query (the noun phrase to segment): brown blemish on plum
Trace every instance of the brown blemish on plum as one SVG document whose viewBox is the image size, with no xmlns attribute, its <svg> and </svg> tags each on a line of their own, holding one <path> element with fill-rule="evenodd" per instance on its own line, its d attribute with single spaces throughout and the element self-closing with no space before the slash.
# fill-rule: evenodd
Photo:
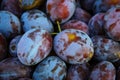
<svg viewBox="0 0 120 80">
<path fill-rule="evenodd" d="M 102 80 L 106 80 L 110 77 L 109 74 L 110 76 L 109 72 L 110 74 L 109 70 L 105 69 L 107 68 L 107 64 L 102 64 L 100 68 L 100 69 L 102 72 L 106 72 L 107 73 L 101 76 Z M 109 65 L 109 64 L 108 63 L 108 65 Z"/>
<path fill-rule="evenodd" d="M 52 7 L 52 4 L 49 3 L 47 6 L 48 11 L 50 11 Z"/>
<path fill-rule="evenodd" d="M 110 31 L 111 32 L 116 25 L 116 23 L 113 23 L 113 25 L 112 23 L 108 29 L 108 31 Z"/>
<path fill-rule="evenodd" d="M 83 35 L 85 35 L 85 33 L 83 32 L 80 33 Z"/>
<path fill-rule="evenodd" d="M 37 15 L 35 15 L 34 18 L 35 19 L 39 18 L 39 16 Z"/>
<path fill-rule="evenodd" d="M 103 44 L 104 43 L 108 43 L 109 40 L 107 39 L 102 39 Z"/>
<path fill-rule="evenodd" d="M 83 56 L 84 58 L 88 58 L 90 56 L 86 53 L 84 53 Z"/>
<path fill-rule="evenodd" d="M 80 51 L 79 54 L 77 51 L 76 56 L 81 56 L 81 55 Z"/>
<path fill-rule="evenodd" d="M 31 59 L 31 60 L 30 64 L 34 63 L 34 59 Z"/>
<path fill-rule="evenodd" d="M 83 10 L 84 11 L 83 15 L 85 19 L 86 18 L 87 21 L 88 19 L 88 22 L 91 17 L 91 15 L 87 13 L 87 12 Z"/>
<path fill-rule="evenodd" d="M 29 33 L 28 37 L 34 41 L 35 41 L 35 36 L 37 35 L 34 35 L 38 32 L 40 32 L 40 30 L 38 29 L 33 32 Z"/>
<path fill-rule="evenodd" d="M 63 54 L 63 50 L 62 50 L 58 53 Z"/>
<path fill-rule="evenodd" d="M 83 43 L 78 42 L 79 45 L 83 46 Z"/>
<path fill-rule="evenodd" d="M 28 19 L 30 20 L 32 18 L 37 19 L 35 18 L 39 16 L 35 16 L 34 18 L 34 14 L 38 12 L 39 14 L 39 11 L 35 10 L 31 10 L 33 11 L 29 11 Z"/>
<path fill-rule="evenodd" d="M 56 71 L 59 65 L 57 65 L 50 71 L 53 73 Z"/>
<path fill-rule="evenodd" d="M 83 67 L 79 65 L 80 66 L 75 66 L 75 71 L 77 71 L 77 74 L 81 73 L 82 75 L 83 80 L 87 75 L 89 73 L 85 73 L 87 72 Z"/>
<path fill-rule="evenodd" d="M 41 56 L 39 55 L 41 54 L 37 53 L 34 58 L 35 59 L 39 58 Z"/>
<path fill-rule="evenodd" d="M 52 40 L 51 35 L 47 32 L 45 32 L 42 36 L 43 38 L 49 40 L 47 41 L 52 42 Z"/>
<path fill-rule="evenodd" d="M 74 60 L 74 56 L 67 55 L 66 58 L 67 56 L 67 60 L 69 63 L 70 60 Z"/>
<path fill-rule="evenodd" d="M 66 19 L 69 16 L 69 12 L 67 6 L 65 6 L 66 5 L 60 4 L 58 6 L 56 13 L 60 19 Z M 62 10 L 60 11 L 60 10 Z M 61 11 L 63 11 L 61 12 Z"/>
<path fill-rule="evenodd" d="M 106 66 L 106 64 L 102 64 L 100 68 L 101 71 L 106 71 L 107 64 Z"/>
<path fill-rule="evenodd" d="M 65 73 L 65 70 L 63 68 L 58 74 L 58 76 L 60 76 Z"/>
<path fill-rule="evenodd" d="M 40 54 L 38 55 L 42 58 L 44 58 L 45 54 L 45 53 L 41 47 L 42 46 L 39 46 L 37 54 Z"/>
<path fill-rule="evenodd" d="M 52 38 L 50 34 L 46 32 L 42 35 L 43 39 L 45 39 L 43 42 L 44 45 L 45 43 L 48 48 L 48 50 L 51 49 L 52 45 Z M 47 43 L 49 44 L 46 44 Z"/>
<path fill-rule="evenodd" d="M 25 54 L 25 53 L 23 53 L 22 55 L 24 58 Z"/>
<path fill-rule="evenodd" d="M 64 3 L 65 0 L 60 0 L 62 4 L 63 3 Z"/>
<path fill-rule="evenodd" d="M 120 32 L 116 32 L 115 34 L 116 35 L 112 37 L 116 40 L 118 40 L 118 39 L 120 36 Z M 112 32 L 111 35 L 113 35 Z"/>
<path fill-rule="evenodd" d="M 78 62 L 80 62 L 84 60 L 83 56 L 82 58 L 79 58 Z"/>
<path fill-rule="evenodd" d="M 18 28 L 16 24 L 14 23 L 16 22 L 11 21 L 10 23 L 12 26 L 12 28 L 14 32 L 18 32 Z"/>
<path fill-rule="evenodd" d="M 21 56 L 21 53 L 18 53 L 19 56 Z"/>
</svg>

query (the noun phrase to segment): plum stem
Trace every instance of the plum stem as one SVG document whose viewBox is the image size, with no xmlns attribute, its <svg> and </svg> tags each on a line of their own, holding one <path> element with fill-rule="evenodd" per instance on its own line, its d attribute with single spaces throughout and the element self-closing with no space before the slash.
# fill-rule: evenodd
<svg viewBox="0 0 120 80">
<path fill-rule="evenodd" d="M 61 32 L 61 29 L 59 21 L 57 21 L 58 31 Z"/>
<path fill-rule="evenodd" d="M 60 32 L 61 32 L 61 29 L 59 21 L 55 22 L 57 23 L 58 30 L 59 32 L 54 32 L 50 34 L 52 35 L 56 35 Z"/>
<path fill-rule="evenodd" d="M 51 35 L 55 35 L 59 33 L 52 32 L 54 33 L 51 33 Z"/>
</svg>

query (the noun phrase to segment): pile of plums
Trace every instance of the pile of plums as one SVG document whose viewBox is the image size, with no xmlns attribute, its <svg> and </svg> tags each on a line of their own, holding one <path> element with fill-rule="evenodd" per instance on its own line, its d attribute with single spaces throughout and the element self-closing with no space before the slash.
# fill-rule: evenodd
<svg viewBox="0 0 120 80">
<path fill-rule="evenodd" d="M 0 0 L 0 80 L 120 80 L 120 42 L 119 44 L 120 38 L 120 0 Z"/>
</svg>

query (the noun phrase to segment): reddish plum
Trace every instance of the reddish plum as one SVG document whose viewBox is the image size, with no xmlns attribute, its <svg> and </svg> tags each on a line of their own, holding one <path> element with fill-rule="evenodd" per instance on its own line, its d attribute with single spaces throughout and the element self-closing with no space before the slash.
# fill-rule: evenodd
<svg viewBox="0 0 120 80">
<path fill-rule="evenodd" d="M 75 5 L 75 0 L 47 0 L 46 9 L 47 7 L 47 12 L 53 22 L 60 21 L 58 22 L 63 23 L 70 19 L 73 15 L 74 14 L 76 3 Z"/>
</svg>

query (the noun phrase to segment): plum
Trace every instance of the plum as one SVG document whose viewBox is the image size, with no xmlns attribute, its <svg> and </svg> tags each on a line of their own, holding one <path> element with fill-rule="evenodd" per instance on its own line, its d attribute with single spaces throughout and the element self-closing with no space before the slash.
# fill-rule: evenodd
<svg viewBox="0 0 120 80">
<path fill-rule="evenodd" d="M 52 48 L 52 38 L 50 34 L 45 30 L 36 29 L 32 29 L 28 31 L 24 34 L 23 35 L 18 43 L 17 50 L 17 55 L 20 61 L 25 65 L 32 66 L 30 65 L 35 65 L 41 61 L 45 58 L 47 57 L 50 52 Z"/>
<path fill-rule="evenodd" d="M 54 31 L 53 28 L 52 22 L 48 19 L 45 13 L 39 10 L 35 9 L 34 10 L 30 10 L 23 13 L 21 17 L 21 21 L 23 24 L 22 23 L 23 29 L 24 33 L 25 32 L 31 29 L 35 28 L 44 29 L 48 31 L 49 32 L 53 32 Z"/>
<path fill-rule="evenodd" d="M 6 38 L 10 39 L 14 37 L 19 34 L 21 34 L 21 25 L 19 19 L 12 13 L 8 11 L 0 11 L 0 31 Z"/>
<path fill-rule="evenodd" d="M 120 0 L 95 0 L 94 4 L 93 5 L 93 13 L 105 12 L 112 7 L 114 7 L 118 5 L 120 5 Z"/>
<path fill-rule="evenodd" d="M 65 30 L 64 30 L 56 35 L 54 39 L 54 45 L 53 43 L 54 50 L 59 57 L 68 63 L 73 64 L 82 64 L 88 62 L 92 57 L 94 53 L 92 40 L 90 38 L 86 33 L 80 30 L 74 29 L 67 29 Z"/>
<path fill-rule="evenodd" d="M 65 29 L 76 29 L 84 31 L 85 33 L 89 34 L 89 30 L 87 24 L 79 20 L 71 19 L 73 20 L 70 20 L 64 24 L 63 25 L 61 28 L 64 30 Z"/>
<path fill-rule="evenodd" d="M 97 35 L 103 35 L 104 36 L 105 35 L 104 24 L 104 17 L 105 13 L 98 13 L 93 16 L 92 17 L 89 21 L 88 25 L 89 27 L 89 32 L 91 37 Z"/>
<path fill-rule="evenodd" d="M 60 59 L 59 57 L 54 56 L 50 56 L 48 57 L 38 64 L 38 65 L 35 70 L 33 74 L 33 79 L 36 80 L 64 80 L 66 76 L 67 72 L 66 71 L 66 66 L 65 62 Z"/>
<path fill-rule="evenodd" d="M 32 69 L 33 68 L 24 65 L 20 62 L 18 58 L 8 58 L 4 59 L 4 60 L 0 62 L 0 80 L 18 80 L 20 78 L 26 77 L 30 78 L 31 77 Z"/>
<path fill-rule="evenodd" d="M 95 53 L 94 54 L 94 58 L 99 61 L 105 61 L 106 60 L 112 62 L 118 61 L 120 58 L 120 44 L 118 42 L 114 41 L 111 39 L 110 39 L 103 37 L 99 36 L 95 36 L 91 38 L 93 39 L 92 40 L 94 45 L 94 49 Z"/>
<path fill-rule="evenodd" d="M 105 21 L 104 25 L 105 31 L 109 37 L 116 41 L 120 41 L 120 30 L 119 32 L 120 28 L 120 25 L 119 27 L 120 23 L 120 7 L 112 7 L 114 8 L 110 8 L 106 13 L 104 17 L 104 21 Z"/>
<path fill-rule="evenodd" d="M 35 8 L 36 8 L 43 4 L 44 0 L 19 0 L 19 4 L 20 2 L 19 6 L 23 9 L 25 10 L 29 10 Z"/>
<path fill-rule="evenodd" d="M 85 10 L 90 12 L 91 14 L 92 12 L 92 10 L 94 2 L 98 0 L 79 0 L 82 8 Z"/>
<path fill-rule="evenodd" d="M 47 0 L 46 7 L 47 12 L 50 17 L 51 20 L 56 23 L 56 21 L 60 21 L 58 22 L 63 23 L 67 21 L 73 16 L 75 9 L 76 3 L 75 5 L 75 0 Z"/>
<path fill-rule="evenodd" d="M 90 73 L 89 64 L 85 64 L 87 63 L 83 64 L 71 65 L 68 69 L 67 77 L 66 80 L 88 80 L 89 75 Z"/>
<path fill-rule="evenodd" d="M 91 17 L 90 13 L 89 13 L 81 8 L 80 7 L 76 7 L 74 14 L 72 18 L 75 19 L 85 22 L 87 25 Z"/>
<path fill-rule="evenodd" d="M 20 8 L 19 3 L 20 5 L 19 0 L 2 0 L 1 7 L 2 10 L 5 10 L 10 12 L 19 17 L 20 17 L 23 11 L 21 7 Z"/>
<path fill-rule="evenodd" d="M 90 75 L 90 79 L 88 80 L 115 80 L 116 76 L 116 71 L 114 66 L 111 62 L 105 61 L 101 61 L 103 62 L 98 63 L 93 69 Z"/>
<path fill-rule="evenodd" d="M 17 36 L 10 41 L 9 48 L 9 53 L 12 55 L 10 56 L 17 57 L 17 47 L 18 43 L 22 36 L 20 35 Z"/>
</svg>

